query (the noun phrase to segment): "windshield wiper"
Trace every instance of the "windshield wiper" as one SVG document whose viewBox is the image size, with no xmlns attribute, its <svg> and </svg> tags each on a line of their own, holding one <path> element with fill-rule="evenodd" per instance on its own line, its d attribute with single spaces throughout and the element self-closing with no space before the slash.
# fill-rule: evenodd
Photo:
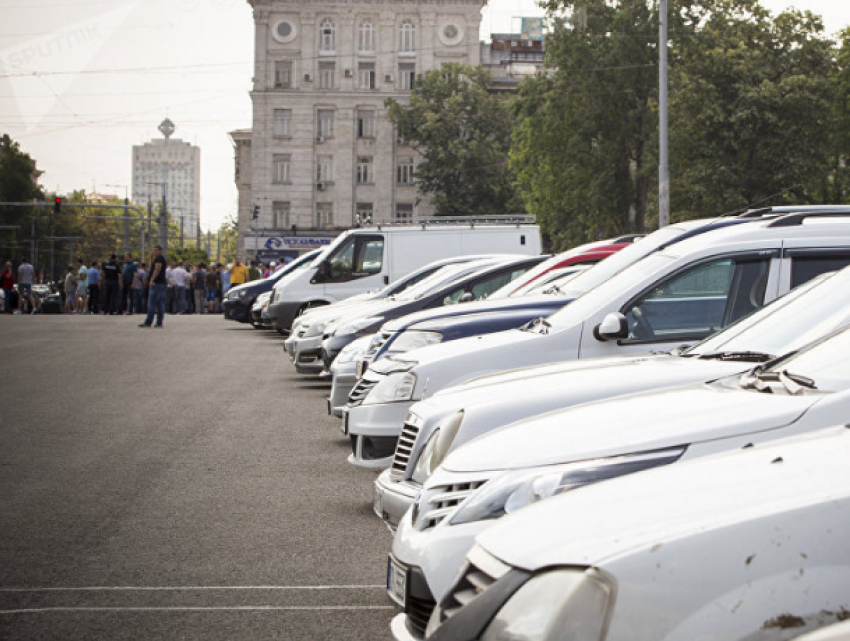
<svg viewBox="0 0 850 641">
<path fill-rule="evenodd" d="M 789 395 L 801 395 L 805 389 L 817 389 L 813 379 L 783 370 L 773 371 L 764 371 L 763 366 L 759 366 L 742 376 L 739 384 L 742 389 L 755 389 L 761 392 L 773 393 L 770 383 L 781 383 Z"/>
<path fill-rule="evenodd" d="M 700 359 L 711 360 L 733 361 L 766 362 L 775 358 L 775 355 L 752 351 L 727 351 L 725 352 L 718 352 L 706 354 L 699 356 Z"/>
</svg>

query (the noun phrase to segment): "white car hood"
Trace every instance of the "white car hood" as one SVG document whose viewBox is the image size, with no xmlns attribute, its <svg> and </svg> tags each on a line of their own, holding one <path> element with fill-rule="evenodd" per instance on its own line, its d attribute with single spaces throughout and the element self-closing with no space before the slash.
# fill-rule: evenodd
<svg viewBox="0 0 850 641">
<path fill-rule="evenodd" d="M 449 471 L 464 472 L 528 468 L 657 449 L 779 428 L 797 420 L 821 395 L 790 396 L 737 389 L 719 383 L 711 384 L 694 384 L 658 392 L 648 392 L 604 400 L 553 412 L 508 425 L 483 436 L 457 449 L 448 456 L 442 467 Z"/>
<path fill-rule="evenodd" d="M 478 536 L 477 543 L 507 564 L 529 570 L 558 565 L 587 565 L 603 567 L 615 559 L 638 551 L 655 554 L 680 540 L 726 529 L 733 534 L 737 525 L 763 523 L 763 535 L 780 547 L 785 540 L 774 519 L 780 515 L 800 524 L 801 517 L 795 513 L 821 505 L 840 510 L 850 494 L 850 429 L 835 427 L 792 438 L 657 469 L 601 483 L 543 501 L 501 521 Z M 810 550 L 799 549 L 803 557 L 818 553 L 816 544 Z M 756 558 L 768 541 L 751 550 Z"/>
</svg>

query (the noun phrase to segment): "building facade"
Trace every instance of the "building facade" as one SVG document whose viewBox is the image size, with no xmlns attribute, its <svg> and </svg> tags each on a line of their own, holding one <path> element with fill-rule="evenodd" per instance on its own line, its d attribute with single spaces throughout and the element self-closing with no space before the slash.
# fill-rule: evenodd
<svg viewBox="0 0 850 641">
<path fill-rule="evenodd" d="M 484 0 L 247 0 L 253 6 L 255 25 L 255 58 L 252 131 L 232 132 L 238 166 L 240 251 L 252 254 L 269 237 L 294 236 L 308 230 L 320 237 L 369 221 L 426 217 L 432 214 L 430 203 L 418 201 L 413 177 L 418 155 L 398 138 L 383 106 L 387 97 L 404 102 L 418 76 L 447 62 L 475 65 L 480 64 L 479 28 Z"/>
<path fill-rule="evenodd" d="M 184 238 L 197 238 L 200 233 L 200 183 L 201 165 L 200 148 L 173 137 L 175 126 L 167 117 L 158 128 L 164 137 L 133 147 L 132 164 L 132 201 L 144 205 L 150 202 L 160 202 L 165 194 L 167 208 L 172 217 L 181 226 Z"/>
</svg>

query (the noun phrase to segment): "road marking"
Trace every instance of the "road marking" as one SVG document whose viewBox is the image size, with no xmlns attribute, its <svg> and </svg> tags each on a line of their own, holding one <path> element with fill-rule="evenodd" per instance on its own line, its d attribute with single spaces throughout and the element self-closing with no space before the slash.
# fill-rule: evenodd
<svg viewBox="0 0 850 641">
<path fill-rule="evenodd" d="M 218 611 L 323 611 L 334 610 L 338 611 L 363 610 L 395 610 L 395 606 L 378 606 L 358 605 L 356 606 L 213 606 L 161 607 L 51 607 L 9 610 L 0 610 L 0 615 L 60 612 L 143 612 Z"/>
<path fill-rule="evenodd" d="M 236 591 L 247 590 L 313 590 L 317 591 L 328 590 L 386 589 L 386 585 L 321 585 L 319 586 L 94 586 L 66 587 L 0 588 L 0 593 L 22 593 L 74 591 L 200 591 L 204 590 L 213 591 L 221 591 L 232 590 Z"/>
</svg>

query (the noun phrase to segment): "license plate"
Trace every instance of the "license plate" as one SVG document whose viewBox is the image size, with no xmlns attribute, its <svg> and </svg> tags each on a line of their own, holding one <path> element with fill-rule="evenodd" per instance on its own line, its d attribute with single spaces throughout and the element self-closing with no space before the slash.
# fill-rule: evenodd
<svg viewBox="0 0 850 641">
<path fill-rule="evenodd" d="M 391 555 L 388 559 L 387 580 L 387 591 L 390 598 L 401 607 L 404 608 L 406 598 L 407 568 L 396 561 L 395 561 Z"/>
<path fill-rule="evenodd" d="M 373 484 L 373 509 L 378 517 L 383 518 L 383 491 Z"/>
<path fill-rule="evenodd" d="M 348 437 L 349 431 L 349 414 L 347 411 L 343 410 L 343 434 Z"/>
</svg>

